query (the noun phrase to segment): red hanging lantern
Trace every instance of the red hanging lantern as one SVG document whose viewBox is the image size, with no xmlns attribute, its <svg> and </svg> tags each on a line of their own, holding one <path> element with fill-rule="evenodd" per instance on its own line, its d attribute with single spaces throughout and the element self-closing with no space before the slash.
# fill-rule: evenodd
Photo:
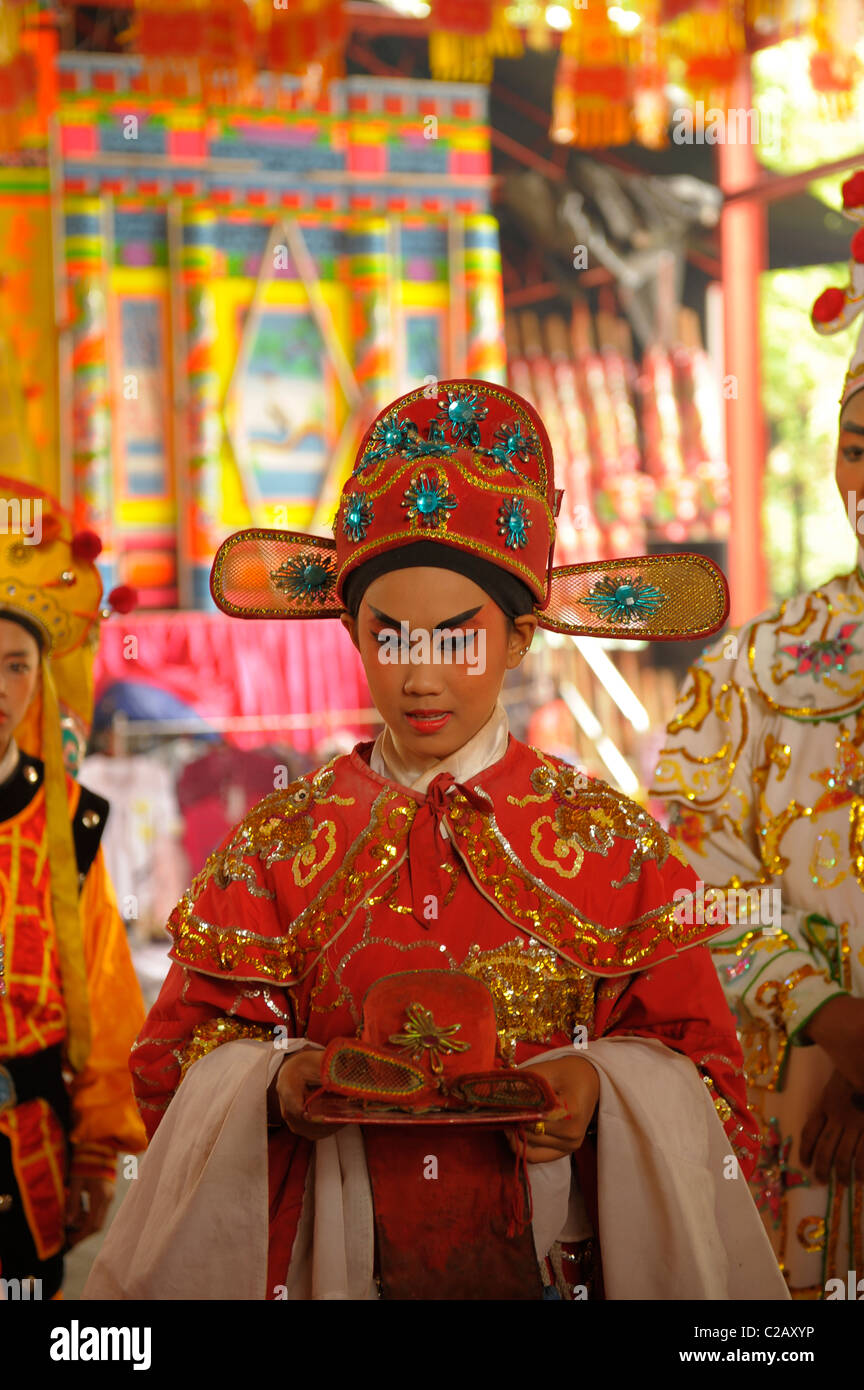
<svg viewBox="0 0 864 1390">
<path fill-rule="evenodd" d="M 607 14 L 605 4 L 574 12 L 574 23 L 563 39 L 553 95 L 553 114 L 550 137 L 558 143 L 568 143 L 584 147 L 606 147 L 629 142 L 632 135 L 631 70 L 636 51 L 633 39 L 617 31 Z"/>
</svg>

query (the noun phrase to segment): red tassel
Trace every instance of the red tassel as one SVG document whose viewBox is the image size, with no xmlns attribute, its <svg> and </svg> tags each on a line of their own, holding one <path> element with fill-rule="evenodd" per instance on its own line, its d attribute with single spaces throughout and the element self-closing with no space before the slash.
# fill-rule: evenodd
<svg viewBox="0 0 864 1390">
<path fill-rule="evenodd" d="M 309 1106 L 320 1097 L 328 1093 L 327 1087 L 323 1085 L 311 1092 L 305 1100 L 302 1112 L 302 1119 L 308 1119 L 313 1123 L 318 1121 L 308 1115 Z"/>
<path fill-rule="evenodd" d="M 512 1239 L 523 1232 L 533 1219 L 533 1196 L 527 1172 L 527 1140 L 524 1130 L 521 1126 L 517 1128 L 517 1153 L 511 1202 L 506 1231 L 507 1237 Z"/>
<path fill-rule="evenodd" d="M 127 585 L 120 585 L 111 590 L 108 596 L 108 603 L 116 613 L 123 614 L 130 612 L 137 606 L 138 600 L 137 590 Z"/>
<path fill-rule="evenodd" d="M 73 537 L 71 543 L 72 554 L 76 559 L 87 562 L 95 560 L 102 551 L 102 542 L 96 533 L 91 530 L 83 530 L 76 533 Z"/>
</svg>

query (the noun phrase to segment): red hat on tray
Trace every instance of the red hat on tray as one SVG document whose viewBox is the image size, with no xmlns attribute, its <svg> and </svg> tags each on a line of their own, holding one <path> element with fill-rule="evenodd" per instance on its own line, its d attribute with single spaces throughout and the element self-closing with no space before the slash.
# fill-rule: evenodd
<svg viewBox="0 0 864 1390">
<path fill-rule="evenodd" d="M 390 974 L 372 985 L 365 996 L 361 1037 L 333 1039 L 325 1049 L 322 1066 L 322 1088 L 311 1097 L 305 1112 L 314 1120 L 364 1124 L 447 1123 L 500 1125 L 537 1121 L 560 1107 L 557 1098 L 543 1077 L 531 1071 L 507 1068 L 496 1056 L 497 1040 L 495 1010 L 491 995 L 483 982 L 455 971 L 421 970 Z"/>
</svg>

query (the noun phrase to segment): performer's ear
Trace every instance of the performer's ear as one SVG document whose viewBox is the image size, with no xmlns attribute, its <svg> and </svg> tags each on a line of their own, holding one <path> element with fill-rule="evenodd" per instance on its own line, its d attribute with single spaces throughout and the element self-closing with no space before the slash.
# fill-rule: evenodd
<svg viewBox="0 0 864 1390">
<path fill-rule="evenodd" d="M 357 626 L 356 619 L 350 615 L 346 610 L 339 614 L 342 625 L 348 633 L 354 646 L 359 650 L 359 644 L 357 634 Z"/>
<path fill-rule="evenodd" d="M 538 626 L 538 621 L 535 615 L 530 613 L 510 619 L 510 628 L 507 657 L 507 668 L 511 669 L 518 665 L 529 647 Z"/>
</svg>

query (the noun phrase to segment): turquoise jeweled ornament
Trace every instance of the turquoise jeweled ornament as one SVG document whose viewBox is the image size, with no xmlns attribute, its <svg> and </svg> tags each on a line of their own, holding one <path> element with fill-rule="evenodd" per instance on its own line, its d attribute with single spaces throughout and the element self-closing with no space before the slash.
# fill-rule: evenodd
<svg viewBox="0 0 864 1390">
<path fill-rule="evenodd" d="M 498 528 L 499 534 L 505 537 L 505 545 L 510 548 L 521 548 L 528 544 L 528 529 L 533 523 L 525 512 L 525 504 L 522 498 L 513 496 L 502 504 L 498 513 Z"/>
<path fill-rule="evenodd" d="M 597 584 L 583 601 L 595 610 L 599 616 L 615 623 L 626 623 L 643 620 L 653 615 L 664 601 L 665 595 L 657 588 L 648 584 L 645 579 L 638 575 L 631 578 L 615 579 L 607 577 Z"/>
<path fill-rule="evenodd" d="M 335 563 L 329 559 L 324 560 L 313 554 L 298 554 L 285 561 L 270 576 L 274 587 L 294 600 L 312 603 L 323 601 L 335 580 Z"/>
<path fill-rule="evenodd" d="M 451 438 L 461 444 L 466 443 L 474 447 L 480 446 L 479 422 L 488 415 L 488 407 L 481 404 L 486 398 L 477 391 L 469 387 L 446 388 L 446 399 L 439 399 L 438 404 L 440 414 L 433 422 L 433 426 L 449 426 Z"/>
<path fill-rule="evenodd" d="M 493 437 L 493 446 L 487 452 L 494 457 L 506 467 L 513 469 L 512 459 L 516 459 L 525 465 L 536 455 L 537 449 L 536 442 L 522 434 L 521 422 L 515 421 L 508 424 L 499 426 Z"/>
<path fill-rule="evenodd" d="M 433 528 L 439 526 L 446 518 L 447 513 L 457 507 L 457 500 L 447 489 L 446 477 L 443 482 L 432 481 L 424 471 L 414 478 L 403 496 L 403 504 L 407 509 L 408 518 L 419 523 L 422 527 Z"/>
<path fill-rule="evenodd" d="M 369 465 L 390 457 L 399 456 L 411 460 L 423 457 L 441 457 L 453 453 L 456 446 L 446 441 L 440 421 L 433 419 L 429 425 L 426 439 L 422 436 L 416 424 L 406 417 L 399 421 L 394 417 L 377 425 L 370 440 L 369 448 L 355 468 L 352 476 L 359 474 Z"/>
<path fill-rule="evenodd" d="M 409 422 L 400 422 L 397 418 L 393 417 L 378 423 L 373 430 L 368 449 L 356 466 L 355 473 L 361 472 L 367 465 L 401 452 L 408 444 L 415 429 Z"/>
<path fill-rule="evenodd" d="M 350 493 L 346 498 L 343 519 L 343 531 L 355 543 L 364 539 L 368 528 L 374 517 L 374 508 L 366 499 L 364 492 Z"/>
</svg>

